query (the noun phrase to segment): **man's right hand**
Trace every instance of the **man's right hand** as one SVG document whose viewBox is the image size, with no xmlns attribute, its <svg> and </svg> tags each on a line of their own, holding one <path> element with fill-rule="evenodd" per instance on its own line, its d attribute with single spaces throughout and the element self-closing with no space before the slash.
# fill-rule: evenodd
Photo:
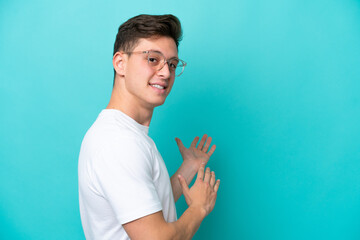
<svg viewBox="0 0 360 240">
<path fill-rule="evenodd" d="M 205 163 L 202 163 L 198 171 L 196 180 L 193 186 L 189 189 L 185 180 L 181 175 L 178 175 L 179 180 L 182 188 L 185 199 L 189 207 L 193 207 L 203 209 L 206 216 L 212 211 L 215 205 L 217 194 L 218 188 L 219 190 L 220 180 L 215 181 L 215 172 L 210 172 L 210 168 L 205 169 Z"/>
<path fill-rule="evenodd" d="M 129 237 L 134 240 L 140 239 L 159 240 L 191 240 L 204 218 L 213 210 L 215 203 L 220 182 L 219 180 L 215 181 L 215 172 L 210 172 L 210 168 L 204 169 L 206 164 L 202 164 L 199 169 L 197 174 L 197 178 L 193 186 L 189 189 L 184 178 L 180 174 L 178 177 L 187 203 L 189 207 L 177 221 L 169 223 L 165 221 L 162 211 L 154 213 L 124 224 L 122 224 Z"/>
</svg>

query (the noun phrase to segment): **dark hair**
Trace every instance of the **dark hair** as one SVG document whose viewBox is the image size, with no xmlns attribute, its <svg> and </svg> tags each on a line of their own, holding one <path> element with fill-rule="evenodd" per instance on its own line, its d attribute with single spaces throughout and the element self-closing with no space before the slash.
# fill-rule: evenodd
<svg viewBox="0 0 360 240">
<path fill-rule="evenodd" d="M 158 36 L 162 36 L 171 37 L 175 41 L 177 48 L 182 38 L 182 31 L 180 22 L 178 18 L 174 16 L 169 14 L 165 15 L 148 15 L 142 14 L 129 19 L 120 26 L 117 33 L 115 42 L 114 47 L 113 55 L 118 51 L 131 52 L 136 45 L 139 39 L 144 38 L 149 38 Z M 114 69 L 114 81 L 116 73 Z"/>
</svg>

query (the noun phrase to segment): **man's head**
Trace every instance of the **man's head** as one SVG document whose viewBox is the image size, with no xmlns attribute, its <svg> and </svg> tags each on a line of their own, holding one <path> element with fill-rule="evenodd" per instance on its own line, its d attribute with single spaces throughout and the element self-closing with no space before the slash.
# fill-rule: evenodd
<svg viewBox="0 0 360 240">
<path fill-rule="evenodd" d="M 177 48 L 182 37 L 182 31 L 180 22 L 178 18 L 172 15 L 146 15 L 142 14 L 131 18 L 119 27 L 114 46 L 113 56 L 118 51 L 128 52 L 132 52 L 138 43 L 141 38 L 147 39 L 157 37 L 168 37 L 173 39 Z M 116 73 L 114 69 L 114 82 Z"/>
<path fill-rule="evenodd" d="M 182 34 L 180 22 L 175 16 L 169 15 L 140 15 L 130 19 L 120 26 L 115 42 L 113 59 L 114 75 L 114 85 L 112 99 L 117 99 L 110 102 L 126 103 L 126 106 L 134 109 L 145 108 L 150 110 L 157 106 L 162 105 L 172 88 L 176 76 L 180 75 L 184 69 L 186 63 L 178 58 L 178 47 Z"/>
</svg>

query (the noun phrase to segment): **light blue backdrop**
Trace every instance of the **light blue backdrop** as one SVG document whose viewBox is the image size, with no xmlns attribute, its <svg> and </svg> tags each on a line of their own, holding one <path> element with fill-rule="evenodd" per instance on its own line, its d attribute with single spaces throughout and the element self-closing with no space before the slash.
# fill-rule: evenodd
<svg viewBox="0 0 360 240">
<path fill-rule="evenodd" d="M 111 61 L 113 45 L 118 26 L 130 17 L 143 13 L 159 14 L 172 13 L 181 19 L 184 30 L 184 39 L 180 46 L 180 56 L 189 63 L 182 77 L 177 79 L 173 91 L 165 104 L 155 111 L 150 131 L 172 174 L 182 161 L 173 138 L 180 137 L 188 146 L 195 135 L 211 134 L 218 147 L 211 160 L 210 166 L 222 181 L 214 211 L 206 218 L 194 239 L 243 239 L 254 240 L 323 239 L 360 239 L 360 2 L 356 0 L 283 1 L 245 0 L 213 2 L 209 1 L 93 1 L 77 0 L 50 1 L 0 0 L 0 239 L 84 239 L 79 214 L 77 188 L 77 159 L 82 138 L 110 97 L 113 73 Z M 181 198 L 177 206 L 180 215 L 187 205 Z"/>
</svg>

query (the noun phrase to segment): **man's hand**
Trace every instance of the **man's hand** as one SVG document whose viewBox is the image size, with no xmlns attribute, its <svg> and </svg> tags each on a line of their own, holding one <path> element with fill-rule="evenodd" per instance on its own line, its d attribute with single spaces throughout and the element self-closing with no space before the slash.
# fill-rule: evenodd
<svg viewBox="0 0 360 240">
<path fill-rule="evenodd" d="M 198 140 L 199 142 L 199 137 L 195 137 L 189 148 L 185 147 L 179 138 L 175 138 L 176 141 L 183 159 L 183 162 L 179 168 L 176 172 L 171 178 L 171 183 L 175 202 L 178 200 L 182 193 L 182 188 L 177 178 L 178 175 L 181 175 L 185 180 L 187 184 L 191 184 L 190 183 L 199 169 L 201 164 L 204 164 L 204 166 L 208 163 L 209 159 L 214 152 L 217 146 L 213 145 L 210 149 L 212 138 L 204 134 L 199 144 L 197 146 Z"/>
<path fill-rule="evenodd" d="M 135 240 L 140 239 L 150 239 L 148 240 L 156 239 L 177 240 L 192 239 L 192 238 L 203 220 L 213 209 L 216 201 L 217 193 L 220 184 L 220 180 L 215 181 L 215 173 L 208 168 L 204 171 L 205 164 L 203 163 L 200 167 L 197 174 L 197 178 L 193 186 L 189 189 L 184 177 L 180 173 L 178 176 L 178 182 L 183 190 L 186 202 L 190 206 L 176 222 L 166 222 L 163 215 L 162 211 L 151 214 L 122 225 L 131 239 Z"/>
<path fill-rule="evenodd" d="M 199 137 L 195 137 L 189 148 L 185 147 L 182 142 L 179 138 L 175 138 L 176 141 L 180 152 L 182 156 L 183 160 L 186 165 L 189 164 L 192 166 L 195 166 L 196 171 L 199 168 L 201 163 L 205 163 L 205 165 L 208 163 L 209 159 L 215 150 L 216 149 L 216 145 L 214 145 L 209 149 L 212 139 L 213 138 L 209 137 L 205 134 L 204 134 L 198 146 L 196 146 L 199 140 Z"/>
<path fill-rule="evenodd" d="M 189 188 L 184 178 L 180 175 L 177 175 L 182 188 L 185 199 L 190 209 L 192 207 L 202 209 L 202 210 L 206 216 L 212 211 L 215 205 L 217 194 L 218 188 L 219 190 L 220 180 L 215 181 L 215 172 L 210 172 L 210 168 L 207 168 L 204 175 L 204 169 L 205 165 L 206 164 L 202 163 L 198 171 L 197 178 L 193 186 L 189 190 Z"/>
</svg>

